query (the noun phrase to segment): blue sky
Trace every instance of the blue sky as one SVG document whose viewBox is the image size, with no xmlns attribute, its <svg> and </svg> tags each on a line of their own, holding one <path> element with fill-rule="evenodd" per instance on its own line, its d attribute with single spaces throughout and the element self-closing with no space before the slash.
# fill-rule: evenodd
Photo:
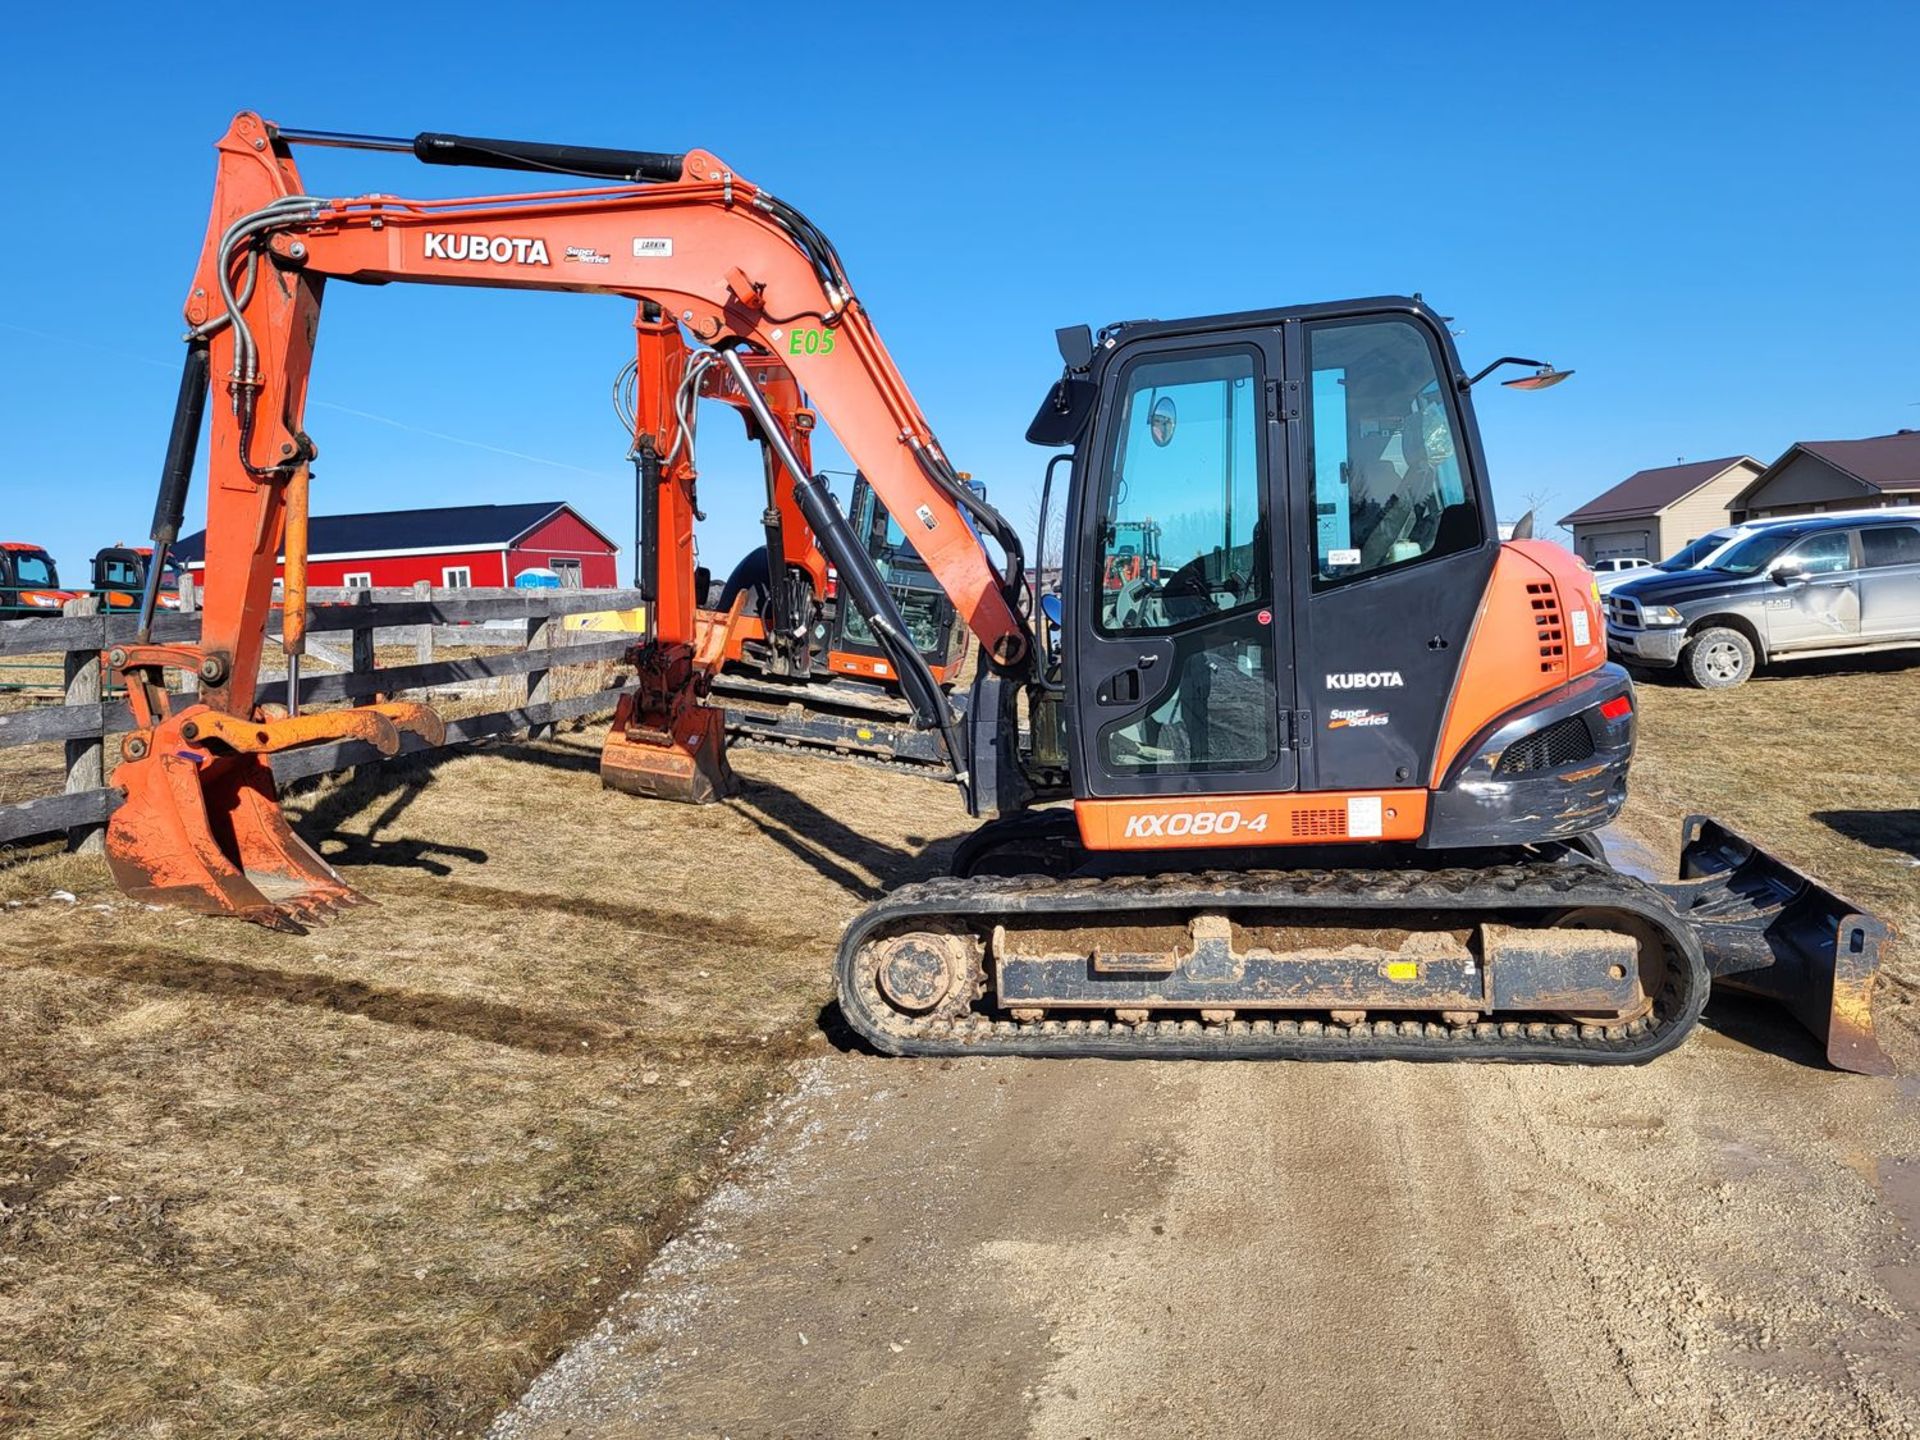
<svg viewBox="0 0 1920 1440">
<path fill-rule="evenodd" d="M 1455 318 L 1468 365 L 1514 351 L 1579 369 L 1572 383 L 1534 395 L 1488 390 L 1480 414 L 1504 514 L 1543 492 L 1554 516 L 1643 466 L 1920 425 L 1920 110 L 1913 105 L 1914 7 L 1710 5 L 794 6 L 754 19 L 749 7 L 355 6 L 309 7 L 176 7 L 16 6 L 0 66 L 8 222 L 0 228 L 0 536 L 47 543 L 72 580 L 98 545 L 144 534 L 177 378 L 181 304 L 206 220 L 214 141 L 241 107 L 291 126 L 409 135 L 424 129 L 642 148 L 713 150 L 824 227 L 951 455 L 1027 530 L 1042 461 L 1021 433 L 1057 368 L 1053 328 L 1415 290 Z M 630 344 L 628 307 L 604 298 L 334 285 L 327 296 L 307 426 L 318 442 L 317 510 L 566 497 L 618 537 L 631 533 L 631 476 L 607 395 Z M 703 434 L 703 556 L 720 571 L 754 541 L 759 467 L 731 422 Z M 520 176 L 424 169 L 405 157 L 302 151 L 310 189 L 445 195 L 511 187 Z"/>
</svg>

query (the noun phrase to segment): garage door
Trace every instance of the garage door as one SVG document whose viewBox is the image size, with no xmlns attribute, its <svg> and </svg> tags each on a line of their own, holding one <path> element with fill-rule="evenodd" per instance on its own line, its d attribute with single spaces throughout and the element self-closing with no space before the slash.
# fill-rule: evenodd
<svg viewBox="0 0 1920 1440">
<path fill-rule="evenodd" d="M 1620 531 L 1591 534 L 1583 538 L 1582 553 L 1590 562 L 1618 558 L 1640 559 L 1645 560 L 1654 558 L 1650 553 L 1650 534 L 1645 530 L 1636 529 L 1629 531 Z"/>
</svg>

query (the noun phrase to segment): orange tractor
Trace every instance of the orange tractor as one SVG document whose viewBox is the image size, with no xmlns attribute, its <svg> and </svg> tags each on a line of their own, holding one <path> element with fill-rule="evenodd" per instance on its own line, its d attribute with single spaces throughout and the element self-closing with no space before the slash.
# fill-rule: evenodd
<svg viewBox="0 0 1920 1440">
<path fill-rule="evenodd" d="M 58 611 L 78 593 L 62 589 L 54 559 L 41 547 L 29 542 L 0 542 L 0 616 L 21 616 Z"/>
<path fill-rule="evenodd" d="M 256 686 L 276 554 L 285 542 L 287 646 L 299 654 L 311 440 L 303 412 L 323 294 L 331 284 L 411 282 L 620 295 L 642 306 L 633 446 L 651 526 L 645 572 L 652 622 L 607 742 L 605 774 L 623 787 L 684 801 L 726 792 L 726 721 L 709 697 L 714 676 L 749 632 L 744 604 L 704 611 L 694 575 L 690 406 L 708 372 L 728 375 L 764 444 L 782 558 L 823 584 L 785 518 L 795 511 L 893 667 L 918 723 L 938 736 L 978 828 L 958 849 L 952 879 L 898 889 L 847 926 L 836 971 L 842 1012 L 876 1047 L 895 1053 L 1642 1062 L 1681 1042 L 1717 980 L 1784 1000 L 1848 1068 L 1884 1069 L 1869 1011 L 1883 926 L 1820 885 L 1710 820 L 1688 826 L 1679 880 L 1659 884 L 1611 870 L 1594 837 L 1624 803 L 1637 722 L 1630 678 L 1609 662 L 1592 574 L 1559 545 L 1499 538 L 1472 392 L 1495 364 L 1468 375 L 1442 319 L 1418 299 L 1386 297 L 1058 332 L 1063 366 L 1027 433 L 1068 467 L 1062 590 L 1036 625 L 1015 529 L 960 479 L 819 227 L 703 150 L 670 155 L 425 133 L 410 140 L 288 130 L 243 112 L 220 142 L 212 223 L 186 302 L 188 357 L 154 525 L 157 565 L 177 534 L 207 396 L 212 407 L 204 623 L 197 645 L 154 645 L 145 632 L 109 655 L 135 706 L 107 848 L 130 894 L 277 925 L 301 925 L 355 893 L 286 826 L 267 762 L 279 750 L 353 734 L 391 751 L 405 729 L 434 740 L 439 722 L 424 706 L 390 704 L 287 716 L 262 707 Z M 962 707 L 932 675 L 870 553 L 806 458 L 798 402 L 776 408 L 755 376 L 755 357 L 776 358 L 839 439 L 979 644 L 980 666 Z M 291 156 L 300 143 L 409 151 L 424 162 L 577 175 L 600 184 L 454 200 L 307 194 Z M 1105 581 L 1127 535 L 1158 520 L 1158 572 L 1122 609 Z M 198 701 L 177 709 L 160 680 L 169 665 L 199 675 Z M 783 615 L 757 619 L 769 647 L 796 642 Z M 1530 361 L 1529 389 L 1563 374 Z"/>
</svg>

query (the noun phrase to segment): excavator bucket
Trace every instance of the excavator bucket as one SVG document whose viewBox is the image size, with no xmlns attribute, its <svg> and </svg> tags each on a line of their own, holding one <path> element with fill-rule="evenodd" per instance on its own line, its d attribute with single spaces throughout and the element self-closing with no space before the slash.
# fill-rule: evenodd
<svg viewBox="0 0 1920 1440">
<path fill-rule="evenodd" d="M 184 749 L 124 762 L 115 770 L 114 783 L 128 797 L 108 822 L 107 851 L 110 867 L 121 890 L 137 900 L 229 916 L 296 933 L 332 909 L 359 903 L 361 897 L 291 829 L 276 799 L 272 772 L 262 757 L 240 754 L 206 758 Z"/>
<path fill-rule="evenodd" d="M 196 705 L 138 735 L 112 780 L 126 798 L 109 820 L 106 846 L 110 868 L 120 889 L 135 899 L 237 918 L 296 934 L 337 909 L 366 902 L 328 863 L 292 830 L 279 804 L 267 754 L 306 743 L 343 738 L 366 740 L 384 755 L 398 751 L 402 729 L 421 735 L 431 745 L 445 736 L 439 715 L 424 706 L 398 703 L 282 719 L 244 721 Z"/>
<path fill-rule="evenodd" d="M 1887 936 L 1885 924 L 1715 820 L 1696 814 L 1685 821 L 1679 883 L 1659 886 L 1697 935 L 1716 986 L 1777 1001 L 1823 1044 L 1828 1061 L 1837 1068 L 1863 1074 L 1890 1075 L 1894 1068 L 1878 1044 L 1870 1005 Z"/>
<path fill-rule="evenodd" d="M 604 786 L 641 797 L 695 804 L 711 804 L 733 793 L 737 786 L 726 753 L 725 713 L 717 708 L 696 704 L 685 705 L 669 722 L 655 729 L 642 721 L 637 697 L 630 692 L 621 696 L 601 756 L 600 771 Z"/>
<path fill-rule="evenodd" d="M 600 770 L 604 786 L 638 796 L 694 804 L 711 804 L 736 792 L 737 784 L 727 756 L 726 713 L 701 701 L 706 679 L 718 670 L 732 635 L 743 622 L 745 594 L 723 615 L 698 612 L 693 643 L 672 644 L 645 643 L 630 652 L 636 668 L 635 684 L 620 696 L 602 753 Z"/>
</svg>

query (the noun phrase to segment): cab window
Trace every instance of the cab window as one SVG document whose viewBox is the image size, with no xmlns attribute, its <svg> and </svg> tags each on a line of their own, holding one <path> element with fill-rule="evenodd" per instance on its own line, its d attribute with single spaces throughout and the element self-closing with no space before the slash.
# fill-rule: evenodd
<svg viewBox="0 0 1920 1440">
<path fill-rule="evenodd" d="M 50 586 L 54 584 L 52 567 L 44 556 L 30 552 L 15 552 L 15 570 L 18 584 L 24 587 Z"/>
<path fill-rule="evenodd" d="M 1217 353 L 1142 361 L 1128 371 L 1113 451 L 1102 480 L 1096 555 L 1099 626 L 1108 634 L 1170 631 L 1224 612 L 1268 602 L 1270 594 L 1257 439 L 1259 400 L 1254 357 L 1245 353 Z"/>
<path fill-rule="evenodd" d="M 1836 573 L 1852 569 L 1850 532 L 1842 530 L 1823 532 L 1809 537 L 1793 547 L 1782 559 L 1781 565 L 1809 574 Z"/>
<path fill-rule="evenodd" d="M 1482 541 L 1482 526 L 1463 474 L 1459 433 L 1447 382 L 1430 338 L 1412 322 L 1393 319 L 1311 326 L 1307 339 L 1310 378 L 1308 428 L 1314 589 L 1324 589 L 1434 556 L 1473 549 Z"/>
<path fill-rule="evenodd" d="M 1903 565 L 1920 564 L 1920 527 L 1901 525 L 1864 528 L 1860 532 L 1864 568 L 1879 568 Z"/>
</svg>

